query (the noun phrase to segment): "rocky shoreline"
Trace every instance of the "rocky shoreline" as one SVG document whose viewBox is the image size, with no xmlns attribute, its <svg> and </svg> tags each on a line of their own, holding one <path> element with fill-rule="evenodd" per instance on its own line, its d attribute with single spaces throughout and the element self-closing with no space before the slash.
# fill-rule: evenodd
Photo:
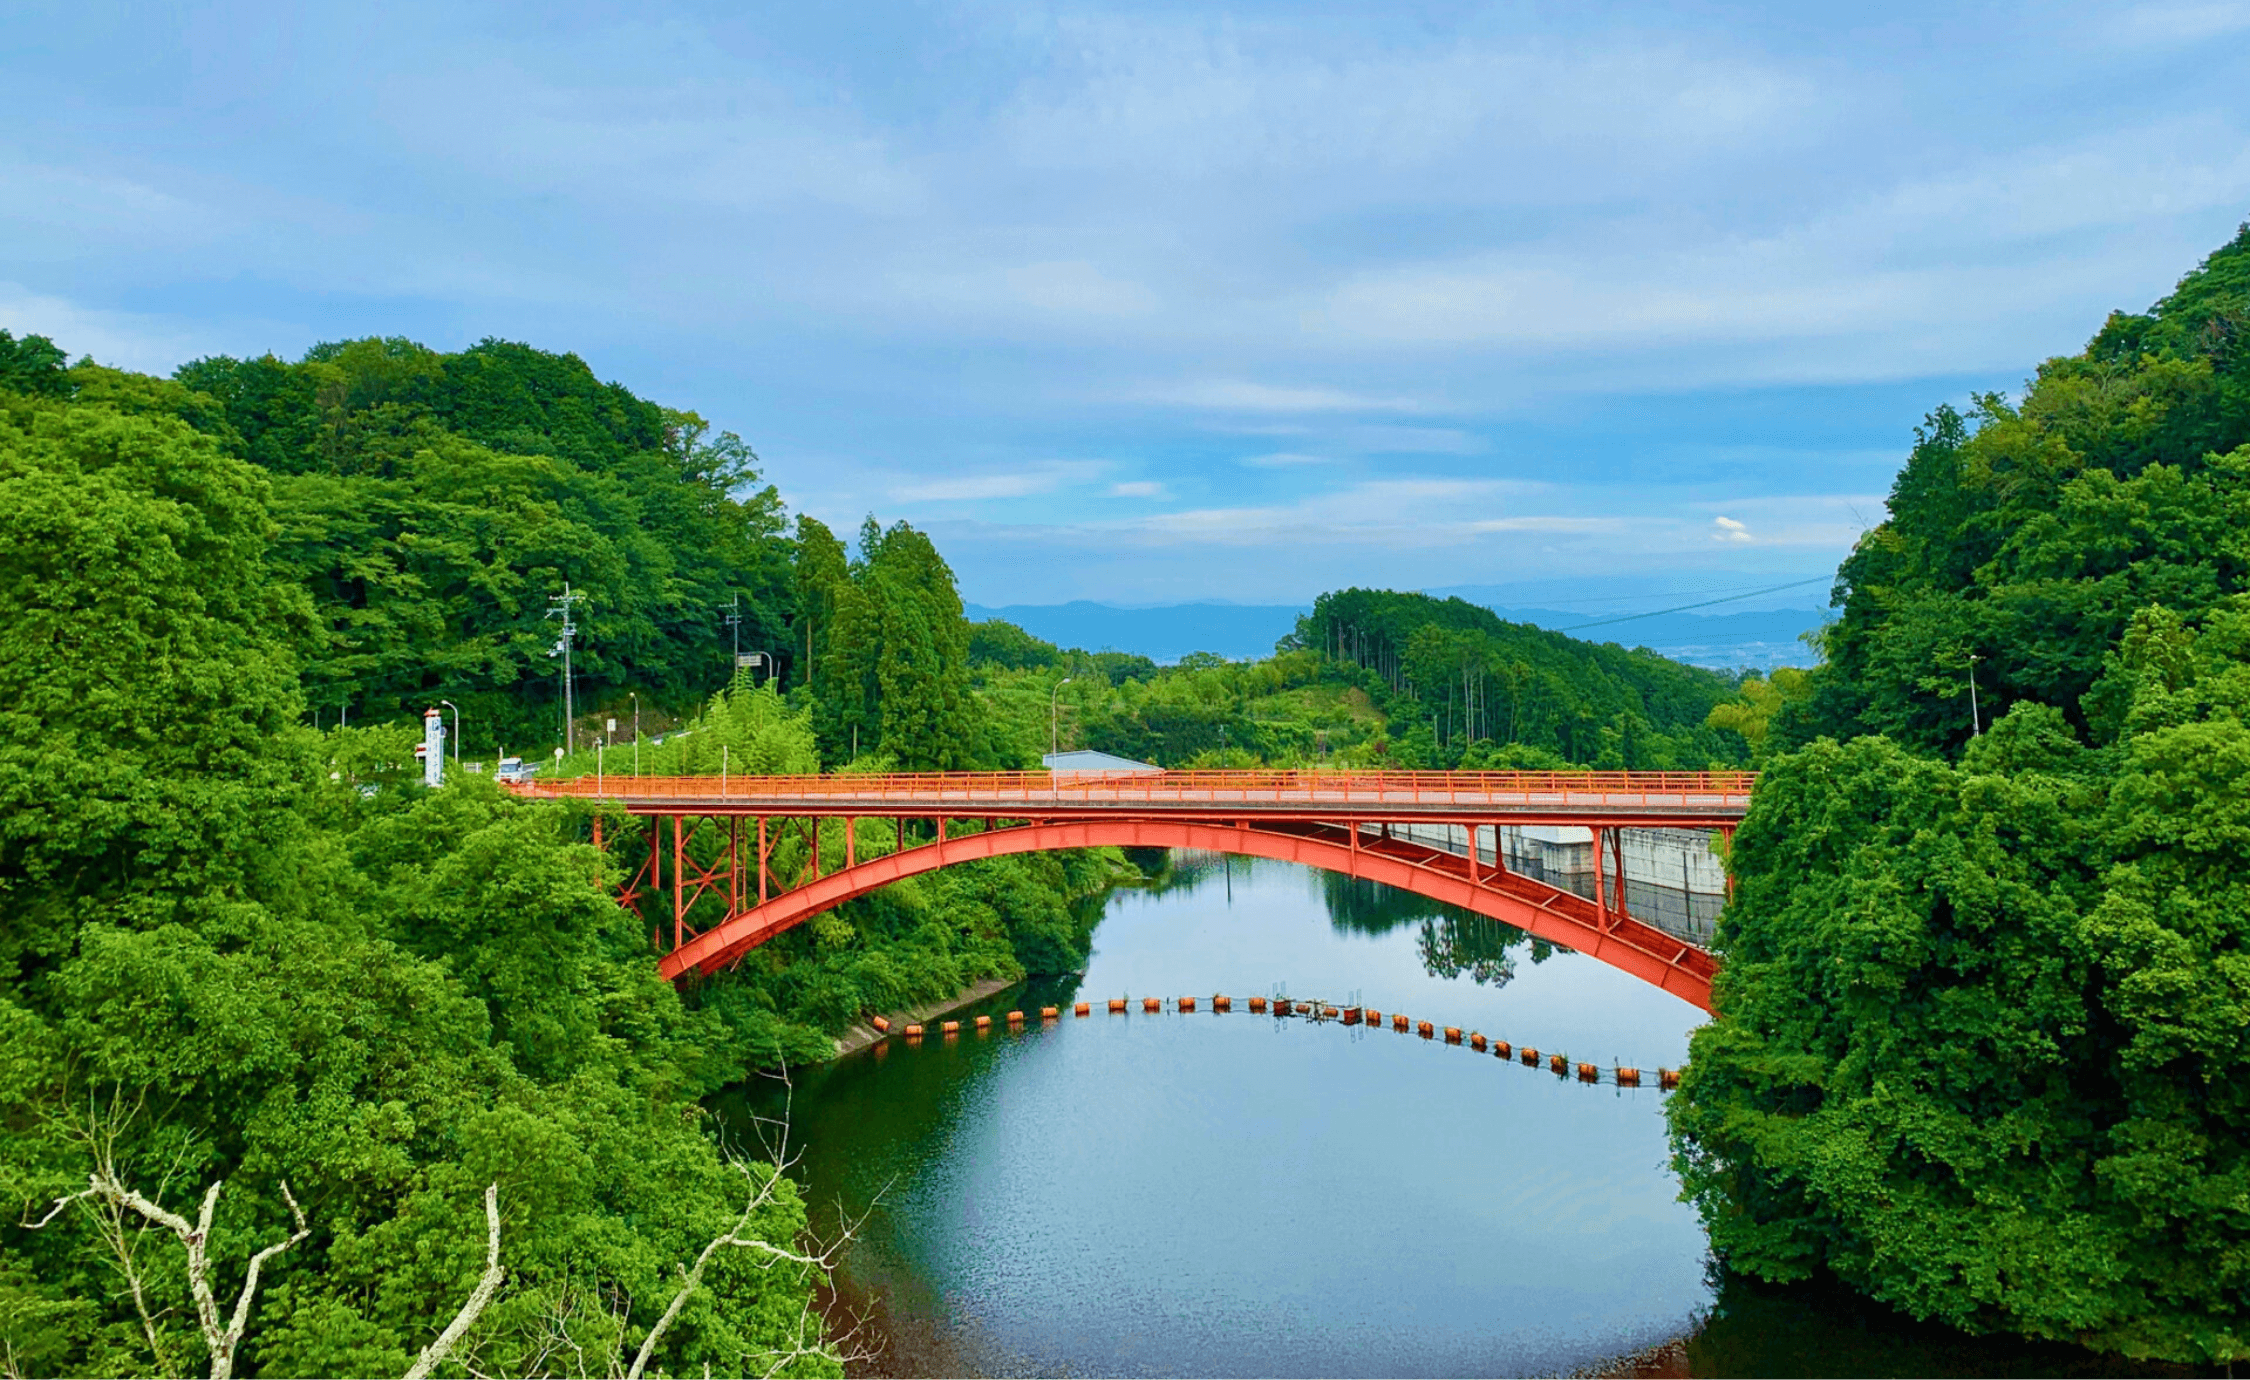
<svg viewBox="0 0 2250 1380">
<path fill-rule="evenodd" d="M 952 997 L 932 1004 L 882 1014 L 895 1031 L 910 1023 L 928 1024 L 932 1019 L 985 1000 L 1012 987 L 1020 985 L 1023 980 L 989 979 L 963 988 Z M 842 1057 L 868 1047 L 885 1037 L 870 1024 L 862 1022 L 854 1025 L 835 1041 L 836 1057 Z"/>
</svg>

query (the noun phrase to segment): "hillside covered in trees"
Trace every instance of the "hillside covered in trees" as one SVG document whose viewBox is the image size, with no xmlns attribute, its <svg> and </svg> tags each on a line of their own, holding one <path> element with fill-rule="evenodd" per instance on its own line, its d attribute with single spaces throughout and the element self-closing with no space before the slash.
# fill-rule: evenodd
<svg viewBox="0 0 2250 1380">
<path fill-rule="evenodd" d="M 0 1232 L 0 1325 L 13 1367 L 42 1373 L 388 1374 L 453 1347 L 447 1366 L 539 1374 L 566 1352 L 596 1369 L 836 1371 L 811 1305 L 820 1263 L 797 1252 L 805 1215 L 746 1127 L 713 1124 L 702 1100 L 753 1073 L 831 1056 L 834 1037 L 869 1012 L 948 998 L 975 982 L 1081 969 L 1104 891 L 1144 875 L 1115 851 L 999 859 L 905 882 L 784 935 L 729 973 L 679 992 L 656 978 L 643 923 L 608 899 L 635 854 L 638 825 L 618 818 L 598 851 L 584 811 L 521 802 L 470 771 L 433 793 L 409 769 L 424 707 L 458 707 L 469 759 L 512 747 L 537 760 L 562 737 L 553 596 L 577 592 L 578 752 L 546 769 L 574 774 L 637 752 L 646 770 L 673 772 L 1032 768 L 1053 739 L 1188 766 L 1700 765 L 1743 758 L 1743 736 L 1703 725 L 1734 683 L 1614 647 L 1591 647 L 1418 595 L 1338 594 L 1274 657 L 1248 664 L 1194 656 L 1175 667 L 1054 647 L 1004 624 L 968 624 L 950 568 L 922 532 L 869 519 L 849 547 L 811 517 L 788 518 L 742 441 L 599 380 L 579 359 L 492 340 L 452 355 L 389 339 L 319 346 L 300 361 L 201 359 L 162 379 L 69 360 L 48 340 L 0 335 L 0 1073 L 0 1178 L 19 1210 Z M 846 845 L 835 822 L 778 847 L 783 870 L 816 846 L 834 868 Z M 639 708 L 653 730 L 643 742 L 605 728 Z M 872 823 L 852 845 L 873 857 L 897 839 Z M 1506 955 L 1464 952 L 1446 961 L 1499 973 Z M 493 1229 L 502 1288 L 480 1290 Z"/>
<path fill-rule="evenodd" d="M 177 383 L 62 363 L 45 341 L 0 338 L 0 1103 L 0 1179 L 12 1204 L 0 1237 L 0 1319 L 10 1369 L 29 1374 L 401 1375 L 413 1365 L 530 1375 L 559 1365 L 558 1348 L 599 1369 L 838 1371 L 810 1305 L 819 1265 L 795 1257 L 803 1216 L 794 1188 L 758 1159 L 751 1127 L 725 1138 L 699 1115 L 698 1098 L 746 1071 L 722 1023 L 688 1008 L 647 963 L 644 934 L 600 890 L 607 863 L 563 812 L 525 808 L 476 778 L 442 792 L 362 787 L 355 766 L 382 730 L 309 726 L 308 689 L 362 673 L 365 700 L 405 692 L 373 671 L 351 672 L 319 563 L 305 564 L 302 491 L 256 463 L 214 399 Z M 402 667 L 425 635 L 435 656 L 460 645 L 461 624 L 411 619 L 384 635 L 381 654 Z M 544 599 L 537 571 L 509 568 L 524 597 Z M 462 594 L 463 610 L 507 605 L 489 590 Z M 395 609 L 434 593 L 410 580 Z"/>
<path fill-rule="evenodd" d="M 2250 1354 L 2250 667 L 2250 227 L 2143 314 L 2114 314 L 2081 353 L 2046 362 L 2017 401 L 1993 395 L 1928 418 L 1892 491 L 1888 520 L 1865 535 L 1839 571 L 1825 664 L 1804 677 L 1759 686 L 1729 711 L 1772 754 L 1732 855 L 1738 896 L 1721 921 L 1717 1020 L 1699 1032 L 1673 1119 L 1679 1168 L 1726 1265 L 1772 1281 L 1832 1276 L 1917 1317 L 2210 1366 Z"/>
</svg>

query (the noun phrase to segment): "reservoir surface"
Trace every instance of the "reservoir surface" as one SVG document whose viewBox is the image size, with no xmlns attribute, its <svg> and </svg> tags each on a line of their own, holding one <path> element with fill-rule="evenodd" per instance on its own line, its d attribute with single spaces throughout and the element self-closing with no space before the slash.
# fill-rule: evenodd
<svg viewBox="0 0 2250 1380">
<path fill-rule="evenodd" d="M 1562 1373 L 1685 1333 L 1708 1301 L 1703 1234 L 1670 1175 L 1655 1067 L 1679 1065 L 1701 1012 L 1620 972 L 1478 917 L 1438 915 L 1421 899 L 1287 865 L 1187 860 L 1180 885 L 1109 897 L 1084 978 L 1014 991 L 960 1015 L 995 1014 L 993 1032 L 886 1044 L 796 1078 L 789 1113 L 817 1223 L 864 1217 L 839 1280 L 844 1303 L 870 1316 L 873 1370 L 902 1374 L 1411 1375 Z M 1592 1086 L 1411 1034 L 1247 1013 L 1251 994 L 1367 1004 L 1602 1065 L 1638 1065 L 1651 1087 Z M 1196 1013 L 1142 1014 L 1147 997 L 1200 997 Z M 1014 1006 L 1034 1016 L 1015 1034 L 997 1016 Z M 1210 1012 L 1212 993 L 1234 996 L 1232 1013 Z M 1062 1020 L 1041 1024 L 1038 1005 L 1060 1004 Z M 1092 1000 L 1093 1016 L 1072 1018 L 1072 1000 Z M 1130 997 L 1128 1015 L 1107 1014 L 1113 996 Z"/>
<path fill-rule="evenodd" d="M 1702 1012 L 1608 966 L 1420 898 L 1284 864 L 1176 857 L 1165 884 L 1092 901 L 1103 909 L 1084 977 L 1026 985 L 959 1012 L 964 1034 L 887 1042 L 824 1066 L 714 1099 L 738 1144 L 757 1147 L 751 1115 L 786 1116 L 816 1232 L 856 1223 L 829 1311 L 839 1329 L 857 1321 L 855 1375 L 1618 1375 L 1756 1376 L 2189 1374 L 2076 1349 L 1921 1325 L 1839 1289 L 1715 1281 L 1697 1218 L 1676 1197 L 1654 1069 L 1679 1066 Z M 1248 997 L 1280 995 L 1366 1005 L 1586 1062 L 1643 1069 L 1646 1086 L 1591 1085 L 1417 1034 L 1249 1013 Z M 1032 1014 L 1020 1031 L 1002 1019 L 1011 1008 Z M 1235 998 L 1229 1014 L 1209 1010 L 1216 993 Z"/>
</svg>

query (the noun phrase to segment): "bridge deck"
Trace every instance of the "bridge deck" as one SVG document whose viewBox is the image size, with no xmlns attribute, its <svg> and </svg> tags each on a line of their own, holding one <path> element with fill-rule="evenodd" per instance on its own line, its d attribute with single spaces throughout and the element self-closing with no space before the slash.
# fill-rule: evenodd
<svg viewBox="0 0 2250 1380">
<path fill-rule="evenodd" d="M 1121 814 L 1183 818 L 1400 819 L 1410 817 L 1479 822 L 1678 826 L 1728 825 L 1741 820 L 1755 780 L 1754 773 L 1597 772 L 1382 772 L 1169 771 L 1112 775 L 1001 772 L 874 775 L 637 777 L 605 775 L 517 785 L 525 797 L 608 799 L 637 814 L 917 817 L 937 816 L 1066 819 L 1115 817 Z"/>
</svg>

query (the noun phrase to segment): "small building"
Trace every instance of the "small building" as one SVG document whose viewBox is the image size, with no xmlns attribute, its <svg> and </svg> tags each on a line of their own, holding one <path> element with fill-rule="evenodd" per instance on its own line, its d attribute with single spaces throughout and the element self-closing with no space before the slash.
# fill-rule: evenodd
<svg viewBox="0 0 2250 1380">
<path fill-rule="evenodd" d="M 1164 769 L 1153 764 L 1092 750 L 1074 750 L 1043 755 L 1043 765 L 1057 776 L 1142 774 L 1161 773 Z"/>
</svg>

